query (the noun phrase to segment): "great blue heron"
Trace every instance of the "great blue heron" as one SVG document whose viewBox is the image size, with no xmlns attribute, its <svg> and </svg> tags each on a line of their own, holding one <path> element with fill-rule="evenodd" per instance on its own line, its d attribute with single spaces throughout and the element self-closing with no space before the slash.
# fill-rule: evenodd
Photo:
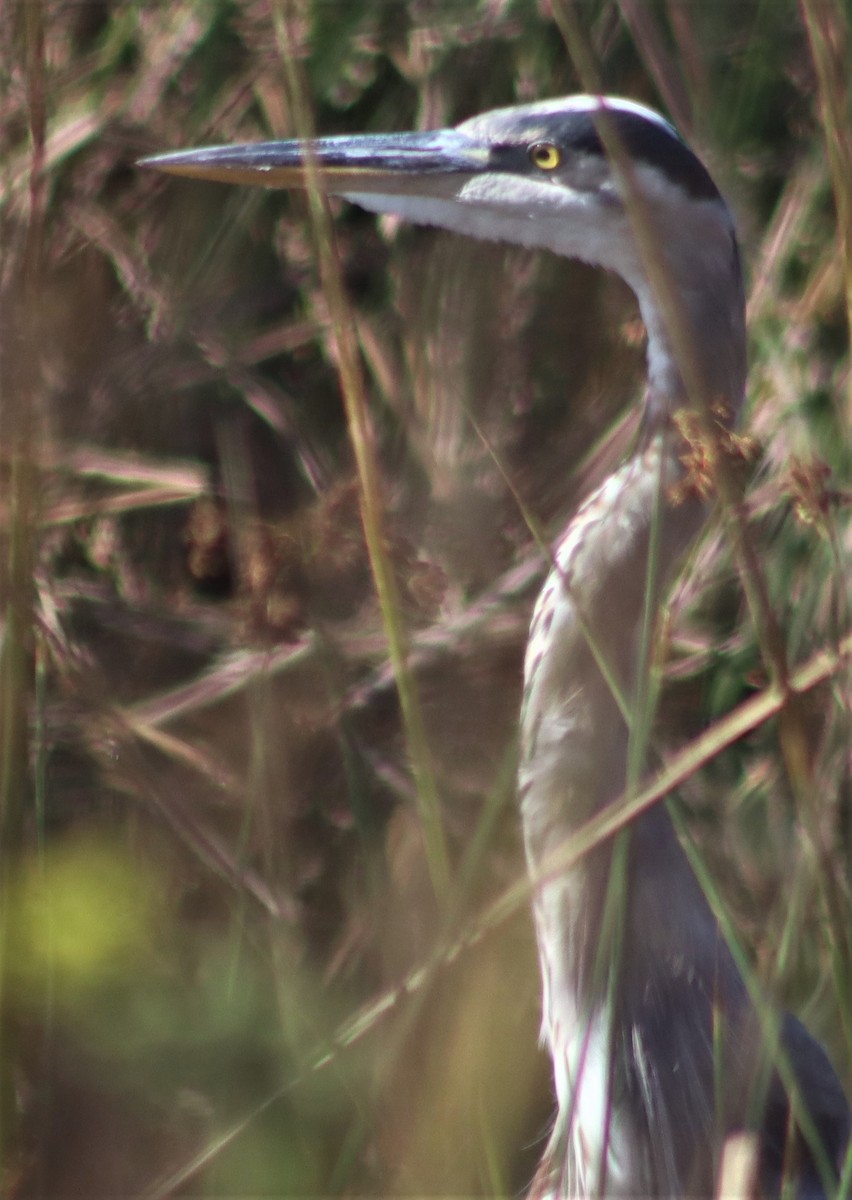
<svg viewBox="0 0 852 1200">
<path fill-rule="evenodd" d="M 589 817 L 622 793 L 636 770 L 625 705 L 641 691 L 649 622 L 675 563 L 705 517 L 705 503 L 684 481 L 681 434 L 685 410 L 731 422 L 742 404 L 746 372 L 744 300 L 738 248 L 730 212 L 705 167 L 661 115 L 628 100 L 578 96 L 488 112 L 445 131 L 323 138 L 207 148 L 151 157 L 146 164 L 177 175 L 274 187 L 318 186 L 369 209 L 477 237 L 544 248 L 621 274 L 636 294 L 648 336 L 648 380 L 634 453 L 572 517 L 555 550 L 554 566 L 536 605 L 526 654 L 519 792 L 528 865 L 533 874 Z M 711 1196 L 717 1192 L 722 1149 L 732 1133 L 754 1131 L 757 1193 L 825 1197 L 836 1187 L 850 1133 L 849 1103 L 825 1052 L 794 1017 L 782 1016 L 774 1048 L 664 809 L 658 805 L 633 822 L 626 839 L 604 845 L 535 889 L 534 911 L 543 983 L 543 1034 L 551 1054 L 559 1115 L 532 1190 L 536 1195 Z"/>
</svg>

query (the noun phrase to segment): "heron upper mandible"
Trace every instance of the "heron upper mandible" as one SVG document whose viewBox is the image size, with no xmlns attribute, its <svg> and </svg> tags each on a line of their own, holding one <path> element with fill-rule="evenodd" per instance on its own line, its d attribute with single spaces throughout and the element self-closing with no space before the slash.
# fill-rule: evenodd
<svg viewBox="0 0 852 1200">
<path fill-rule="evenodd" d="M 555 549 L 553 567 L 536 605 L 526 652 L 519 791 L 527 861 L 533 875 L 589 818 L 635 783 L 636 722 L 628 722 L 629 703 L 641 692 L 646 667 L 648 615 L 657 610 L 673 568 L 706 516 L 706 502 L 684 477 L 682 431 L 685 411 L 731 422 L 742 405 L 746 373 L 744 295 L 732 215 L 705 167 L 660 114 L 624 99 L 578 96 L 491 111 L 445 131 L 319 138 L 310 144 L 288 141 L 207 148 L 155 156 L 145 164 L 177 175 L 274 187 L 318 186 L 366 208 L 475 237 L 540 247 L 620 274 L 636 294 L 648 336 L 648 374 L 639 433 L 631 456 L 573 515 Z M 756 1150 L 754 1196 L 834 1196 L 850 1137 L 850 1106 L 824 1050 L 792 1015 L 780 1017 L 773 1046 L 663 805 L 646 811 L 627 831 L 536 886 L 534 908 L 543 989 L 543 1032 L 551 1057 L 559 1113 L 532 1189 L 534 1196 L 715 1196 L 724 1147 L 733 1134 L 751 1131 Z"/>
</svg>

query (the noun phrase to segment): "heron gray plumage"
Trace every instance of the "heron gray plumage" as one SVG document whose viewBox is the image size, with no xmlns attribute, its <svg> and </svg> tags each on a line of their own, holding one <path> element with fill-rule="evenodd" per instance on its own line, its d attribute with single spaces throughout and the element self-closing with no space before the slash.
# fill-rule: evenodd
<svg viewBox="0 0 852 1200">
<path fill-rule="evenodd" d="M 519 793 L 527 860 L 533 876 L 580 826 L 637 781 L 637 729 L 624 714 L 644 686 L 648 614 L 658 610 L 674 567 L 706 517 L 706 502 L 684 483 L 679 415 L 693 409 L 732 422 L 741 407 L 746 381 L 745 310 L 738 247 L 731 213 L 705 167 L 662 116 L 629 100 L 578 96 L 487 112 L 450 130 L 316 139 L 215 147 L 156 156 L 145 163 L 173 174 L 275 187 L 306 187 L 308 180 L 363 207 L 476 237 L 539 247 L 621 274 L 636 294 L 648 335 L 648 378 L 640 430 L 633 453 L 568 522 L 534 613 L 526 655 Z M 645 812 L 620 839 L 598 847 L 570 868 L 537 884 L 533 904 L 543 986 L 543 1035 L 552 1058 L 558 1114 L 533 1190 L 535 1195 L 715 1195 L 725 1139 L 743 1129 L 756 1133 L 760 1194 L 831 1195 L 850 1137 L 849 1103 L 825 1052 L 792 1016 L 780 1018 L 780 1049 L 795 1078 L 793 1117 L 765 1030 L 663 806 Z M 653 264 L 663 274 L 669 299 L 660 295 Z"/>
</svg>

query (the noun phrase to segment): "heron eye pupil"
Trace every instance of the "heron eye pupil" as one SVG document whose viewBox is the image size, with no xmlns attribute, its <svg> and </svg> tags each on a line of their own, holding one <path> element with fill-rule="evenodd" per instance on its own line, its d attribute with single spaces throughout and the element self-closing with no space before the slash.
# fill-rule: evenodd
<svg viewBox="0 0 852 1200">
<path fill-rule="evenodd" d="M 532 145 L 529 152 L 531 160 L 538 168 L 545 170 L 552 170 L 560 165 L 562 158 L 561 152 L 555 144 L 542 142 Z"/>
</svg>

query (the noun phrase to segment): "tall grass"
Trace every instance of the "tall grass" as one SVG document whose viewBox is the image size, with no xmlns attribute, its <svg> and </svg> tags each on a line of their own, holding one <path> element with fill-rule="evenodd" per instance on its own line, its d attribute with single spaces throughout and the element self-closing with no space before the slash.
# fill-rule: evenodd
<svg viewBox="0 0 852 1200">
<path fill-rule="evenodd" d="M 9 1195 L 510 1193 L 531 1177 L 552 1107 L 547 1066 L 537 1049 L 538 984 L 512 793 L 521 654 L 546 542 L 624 449 L 644 364 L 635 308 L 620 285 L 575 264 L 378 221 L 333 203 L 334 258 L 326 221 L 297 198 L 161 180 L 132 166 L 139 155 L 161 149 L 298 132 L 309 118 L 321 132 L 441 125 L 500 104 L 578 90 L 583 78 L 553 14 L 516 4 L 178 0 L 174 5 L 21 0 L 0 32 L 3 77 L 0 169 L 2 641 L 2 1174 Z M 650 735 L 665 765 L 588 826 L 552 868 L 558 870 L 677 788 L 686 839 L 761 988 L 804 1017 L 852 1086 L 850 678 L 849 94 L 841 63 L 848 33 L 842 5 L 639 6 L 598 1 L 569 9 L 604 87 L 669 109 L 707 160 L 738 214 L 750 276 L 751 377 L 744 431 L 759 444 L 741 510 L 775 643 L 767 656 L 729 525 L 716 521 L 691 556 L 667 609 L 658 712 Z"/>
</svg>

